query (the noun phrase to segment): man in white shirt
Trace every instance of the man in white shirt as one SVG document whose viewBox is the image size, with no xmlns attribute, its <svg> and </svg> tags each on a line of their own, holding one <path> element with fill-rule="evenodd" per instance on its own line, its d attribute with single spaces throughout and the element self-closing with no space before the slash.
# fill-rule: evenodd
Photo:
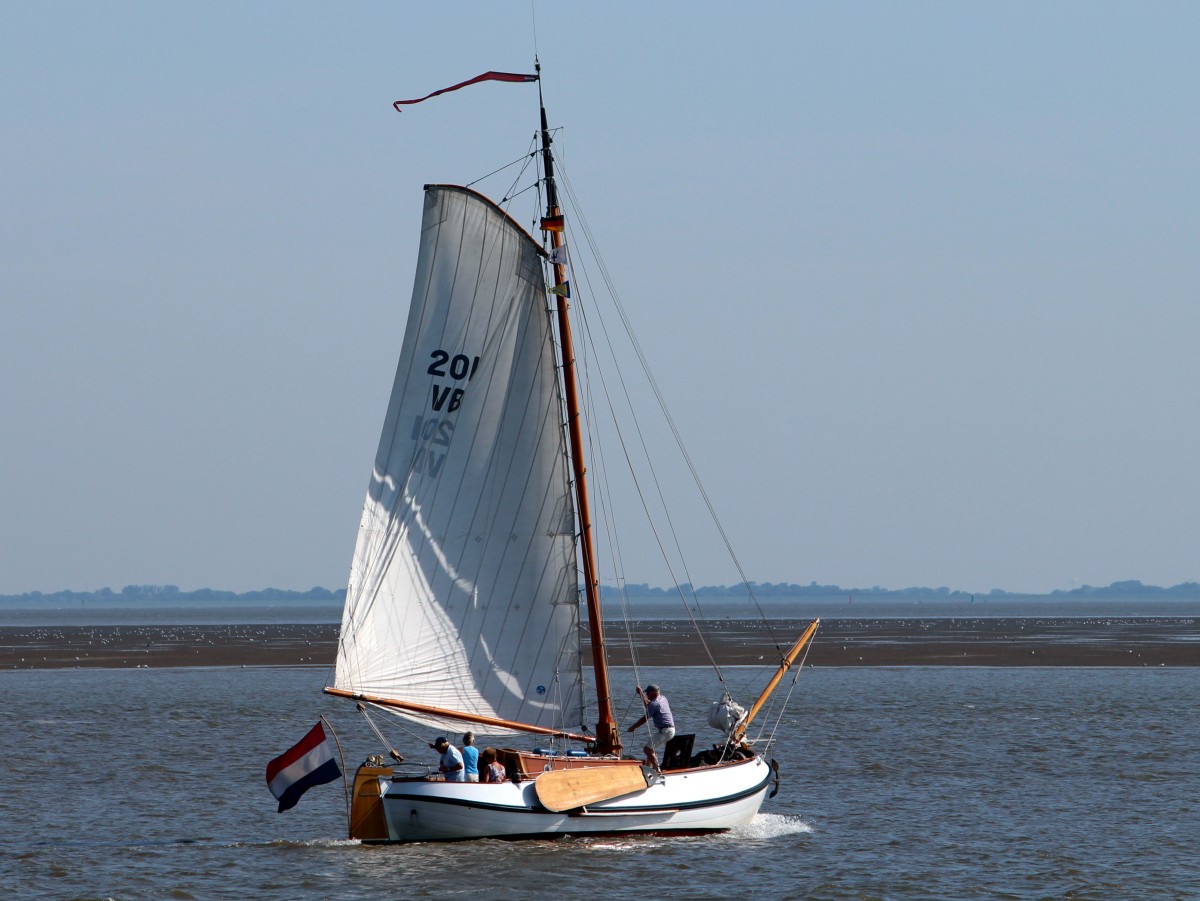
<svg viewBox="0 0 1200 901">
<path fill-rule="evenodd" d="M 451 782 L 461 782 L 465 781 L 463 758 L 459 750 L 449 743 L 445 737 L 439 737 L 429 745 L 440 753 L 439 772 L 443 774 L 446 781 Z"/>
</svg>

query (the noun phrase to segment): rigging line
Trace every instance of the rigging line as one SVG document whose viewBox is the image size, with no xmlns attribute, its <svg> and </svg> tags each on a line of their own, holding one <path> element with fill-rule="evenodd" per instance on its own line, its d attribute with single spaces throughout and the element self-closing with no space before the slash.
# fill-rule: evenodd
<svg viewBox="0 0 1200 901">
<path fill-rule="evenodd" d="M 624 588 L 623 563 L 620 559 L 620 547 L 613 532 L 615 520 L 612 514 L 612 503 L 610 483 L 605 474 L 607 470 L 603 447 L 597 442 L 595 430 L 588 428 L 586 432 L 591 459 L 602 477 L 593 482 L 594 493 L 598 498 L 604 533 L 608 540 L 607 548 L 612 559 L 614 575 L 617 581 L 616 587 L 621 601 L 620 606 L 627 645 L 635 678 L 640 684 L 640 663 L 629 622 L 628 599 Z M 591 377 L 581 379 L 585 395 L 581 414 L 587 422 L 595 421 L 595 404 Z M 577 345 L 575 365 L 586 374 L 589 370 L 589 358 L 587 352 L 589 339 Z M 585 334 L 588 330 L 583 306 L 577 305 L 577 320 Z M 574 279 L 574 259 L 568 255 L 567 267 L 570 279 Z M 555 332 L 554 341 L 560 352 L 557 358 L 562 359 L 560 339 Z M 543 178 L 539 178 L 536 183 L 540 201 Z M 568 237 L 568 244 L 575 242 L 573 230 Z M 603 622 L 597 626 L 603 630 Z M 549 315 L 553 316 L 553 312 L 548 308 Z M 540 156 L 538 162 L 541 175 Z M 561 378 L 562 364 L 559 368 Z"/>
<path fill-rule="evenodd" d="M 362 713 L 368 724 L 388 751 L 391 756 L 399 762 L 403 759 L 395 749 L 393 744 L 384 736 L 378 727 L 369 715 L 366 705 L 362 702 L 358 702 L 357 709 Z M 427 743 L 427 740 L 422 736 L 408 729 L 402 725 L 398 725 L 397 728 L 413 737 L 418 739 L 423 742 Z"/>
<path fill-rule="evenodd" d="M 633 640 L 628 597 L 625 586 L 624 567 L 619 543 L 614 532 L 616 520 L 611 492 L 611 483 L 607 476 L 608 467 L 603 444 L 597 440 L 596 430 L 588 428 L 586 432 L 588 439 L 591 459 L 596 468 L 598 477 L 592 483 L 598 501 L 604 532 L 616 582 L 615 588 L 620 600 L 619 607 L 635 683 L 641 684 L 641 665 L 637 647 Z M 586 376 L 581 382 L 585 394 L 582 414 L 588 422 L 597 422 L 595 398 L 588 351 L 591 344 L 590 330 L 586 317 L 586 307 L 580 303 L 576 308 L 578 314 L 576 320 L 582 332 L 588 338 L 576 345 L 576 364 Z M 574 258 L 569 258 L 568 267 L 572 280 L 575 275 Z M 574 232 L 570 231 L 568 244 L 574 241 Z M 628 712 L 628 708 L 617 722 L 623 722 Z"/>
<path fill-rule="evenodd" d="M 535 135 L 531 141 L 531 148 L 524 159 L 524 163 L 510 185 L 504 196 L 498 203 L 502 207 L 525 190 L 529 188 L 524 189 L 516 194 L 512 193 L 516 186 L 520 181 L 529 167 L 531 160 L 536 161 L 537 155 L 537 136 Z M 537 184 L 536 178 L 533 185 Z"/>
<path fill-rule="evenodd" d="M 615 585 L 620 601 L 620 614 L 630 658 L 635 684 L 642 685 L 640 654 L 635 640 L 621 545 L 616 535 L 617 521 L 611 486 L 613 481 L 608 478 L 608 466 L 603 443 L 596 440 L 595 430 L 589 430 L 589 438 L 594 448 L 593 457 L 599 465 L 602 478 L 598 479 L 602 488 L 600 499 L 609 551 L 613 561 Z M 594 383 L 589 370 L 587 383 L 588 413 L 591 422 L 599 422 L 599 417 L 592 388 Z M 592 334 L 585 311 L 580 307 L 581 329 L 588 339 L 581 344 L 585 351 L 589 348 L 595 350 Z M 602 382 L 602 370 L 598 369 L 598 380 Z M 584 280 L 588 280 L 585 272 Z"/>
<path fill-rule="evenodd" d="M 693 460 L 684 443 L 680 432 L 670 412 L 645 355 L 633 331 L 626 312 L 602 259 L 593 244 L 593 250 L 605 281 L 608 285 L 618 314 L 624 324 L 632 346 L 639 360 L 659 406 L 713 521 L 740 576 L 750 598 L 762 619 L 767 622 L 768 630 L 778 650 L 783 651 L 782 642 L 768 621 L 741 563 L 705 489 Z M 589 231 L 578 202 L 570 186 L 570 182 L 560 159 L 560 175 L 584 229 Z"/>
<path fill-rule="evenodd" d="M 627 645 L 636 684 L 640 684 L 640 661 L 631 626 L 629 603 L 620 544 L 615 533 L 616 521 L 610 481 L 607 476 L 608 468 L 603 445 L 597 441 L 593 430 L 589 430 L 589 444 L 592 449 L 592 458 L 597 466 L 599 490 L 598 494 L 599 508 L 607 541 L 607 549 L 613 566 L 614 587 L 619 599 L 619 607 Z M 585 414 L 591 421 L 595 421 L 595 404 L 589 374 L 586 390 L 588 410 Z M 590 335 L 588 340 L 581 343 L 585 349 L 590 341 Z M 581 330 L 587 335 L 586 322 Z M 585 360 L 583 368 L 589 370 Z"/>
<path fill-rule="evenodd" d="M 507 204 L 527 191 L 533 190 L 537 187 L 535 184 L 531 184 L 520 190 L 505 196 L 502 200 L 497 203 L 501 205 Z"/>
<path fill-rule="evenodd" d="M 670 525 L 675 542 L 677 552 L 684 566 L 685 572 L 688 577 L 688 584 L 693 584 L 686 562 L 686 558 L 682 551 L 679 540 L 672 521 L 668 507 L 663 496 L 661 485 L 658 481 L 656 471 L 652 461 L 651 456 L 645 446 L 645 440 L 640 428 L 640 421 L 634 415 L 634 423 L 638 430 L 639 436 L 643 446 L 643 453 L 646 454 L 647 464 L 654 479 L 668 524 Z M 617 305 L 620 313 L 620 300 L 604 266 L 603 261 L 597 253 L 597 258 L 601 268 L 602 274 Z M 631 343 L 637 350 L 637 341 L 628 320 L 624 320 L 627 334 L 630 339 Z M 657 390 L 654 384 L 653 377 L 649 370 L 645 360 L 643 358 L 643 369 L 652 388 Z M 627 403 L 632 411 L 633 405 L 629 398 L 629 391 L 627 383 L 621 378 L 622 388 L 626 396 Z M 665 401 L 659 396 L 660 406 L 666 414 Z M 698 609 L 699 609 L 699 604 L 693 589 L 691 593 Z M 569 181 L 564 173 L 564 180 L 570 193 L 570 188 Z M 587 227 L 586 219 L 583 226 Z M 617 375 L 621 376 L 620 368 Z M 703 620 L 703 612 L 701 609 L 701 616 Z M 583 218 L 582 213 L 580 213 L 580 218 Z M 612 351 L 610 341 L 610 353 Z M 595 252 L 594 245 L 592 250 Z M 677 444 L 679 440 L 677 435 Z"/>
<path fill-rule="evenodd" d="M 624 378 L 621 367 L 617 364 L 616 369 L 619 382 L 626 399 L 626 404 L 631 413 L 631 418 L 636 429 L 648 469 L 654 482 L 663 514 L 668 524 L 675 546 L 676 552 L 684 570 L 687 584 L 694 585 L 684 552 L 667 503 L 653 460 L 646 443 L 645 437 L 641 429 L 640 421 L 635 413 L 628 385 Z M 599 256 L 595 249 L 596 245 L 592 239 L 585 220 L 583 225 L 589 246 L 599 261 Z M 610 356 L 616 363 L 616 355 L 606 329 L 603 328 L 603 320 L 600 316 L 603 330 L 608 343 Z M 697 608 L 700 611 L 702 622 L 705 618 L 693 589 L 690 593 Z M 564 174 L 564 183 L 573 203 L 578 204 Z M 610 293 L 615 293 L 615 287 L 606 279 Z M 578 216 L 583 219 L 581 212 Z"/>
<path fill-rule="evenodd" d="M 603 372 L 598 372 L 600 385 L 610 410 L 613 414 L 612 419 L 618 442 L 624 455 L 628 469 L 633 477 L 633 483 L 664 562 L 688 613 L 689 619 L 699 638 L 707 656 L 722 685 L 727 688 L 723 674 L 709 646 L 703 630 L 698 622 L 679 585 L 679 580 L 670 559 L 641 484 L 636 475 L 636 469 L 621 427 L 615 416 L 615 405 Z M 585 331 L 589 342 L 592 342 L 592 330 L 586 327 Z M 658 484 L 652 464 L 649 464 L 653 480 Z M 642 434 L 634 416 L 635 430 Z M 624 383 L 618 368 L 618 382 Z M 671 526 L 669 513 L 666 519 Z M 594 250 L 594 246 L 589 240 L 589 245 Z M 643 451 L 645 447 L 643 438 Z"/>
<path fill-rule="evenodd" d="M 615 429 L 626 460 L 627 467 L 633 477 L 633 484 L 638 493 L 649 525 L 659 547 L 660 553 L 684 604 L 685 608 L 688 612 L 691 623 L 701 641 L 712 666 L 721 684 L 728 689 L 722 672 L 706 641 L 704 631 L 698 623 L 679 586 L 679 579 L 675 573 L 643 491 L 637 477 L 629 451 L 619 424 L 614 415 L 613 420 Z M 598 378 L 608 401 L 609 409 L 615 413 L 615 409 L 601 370 Z M 627 601 L 623 606 L 623 615 L 627 634 L 632 640 L 632 631 L 629 625 L 628 606 Z M 595 352 L 593 332 L 587 328 L 588 341 L 593 343 L 593 350 Z M 674 529 L 668 511 L 665 515 L 674 535 Z M 661 486 L 658 486 L 660 502 L 665 506 L 665 501 L 662 496 Z M 657 486 L 657 479 L 651 462 L 649 466 Z M 643 450 L 649 457 L 643 437 L 642 442 Z M 635 427 L 639 427 L 635 416 L 634 417 Z M 676 535 L 677 552 L 678 550 L 678 540 Z M 628 394 L 626 390 L 626 397 L 628 402 Z M 640 683 L 640 674 L 637 679 Z"/>
<path fill-rule="evenodd" d="M 637 477 L 630 450 L 615 414 L 615 405 L 602 370 L 599 370 L 600 385 L 612 415 L 613 424 L 636 489 L 661 554 L 687 610 L 689 619 L 698 636 L 718 679 L 724 688 L 728 690 L 724 675 L 716 661 L 705 635 L 705 631 L 696 620 L 692 606 L 688 604 L 679 585 L 679 580 L 675 573 L 658 528 L 655 524 L 654 519 L 641 484 Z M 686 562 L 679 543 L 678 534 L 666 506 L 661 484 L 658 479 L 650 457 L 640 425 L 635 414 L 633 421 L 654 482 L 664 509 L 665 516 L 676 545 L 676 550 L 686 569 Z M 564 172 L 564 185 L 578 216 L 586 240 L 601 269 L 602 274 L 611 294 L 617 301 L 615 288 L 604 269 L 603 263 L 586 221 L 582 214 L 578 201 Z M 628 387 L 618 365 L 617 375 L 628 405 L 632 412 L 633 407 L 629 394 Z M 584 324 L 587 335 L 587 342 L 591 344 L 593 352 L 597 354 L 594 341 L 594 333 L 587 324 L 587 318 L 581 309 L 580 318 L 584 320 Z M 603 328 L 603 318 L 597 309 L 598 318 L 607 339 L 608 331 Z M 630 325 L 627 319 L 622 316 L 627 333 L 631 333 Z M 616 357 L 612 347 L 611 339 L 608 339 L 610 353 L 615 361 Z M 626 630 L 629 634 L 627 605 L 625 609 Z M 584 274 L 590 286 L 590 279 L 585 269 Z M 646 369 L 646 360 L 642 357 L 643 369 Z M 663 399 L 659 396 L 661 407 Z M 710 516 L 713 511 L 710 504 Z M 676 440 L 680 441 L 677 433 Z"/>
<path fill-rule="evenodd" d="M 629 600 L 620 543 L 615 533 L 617 523 L 611 489 L 612 481 L 608 477 L 608 466 L 604 444 L 597 440 L 596 430 L 589 428 L 587 432 L 592 461 L 596 464 L 598 477 L 593 484 L 599 489 L 597 493 L 607 544 L 607 549 L 612 563 L 615 588 L 620 600 L 621 618 L 636 684 L 641 684 L 640 661 L 631 625 Z M 576 362 L 584 374 L 585 405 L 583 413 L 588 422 L 599 422 L 591 372 L 589 349 L 595 350 L 585 306 L 581 302 L 576 308 L 578 313 L 577 320 L 586 340 L 581 342 Z M 576 276 L 573 256 L 569 261 L 570 277 Z M 571 230 L 569 243 L 574 241 L 574 231 Z M 590 294 L 590 282 L 585 274 L 584 279 L 588 284 Z"/>
<path fill-rule="evenodd" d="M 525 162 L 527 166 L 528 158 L 535 155 L 537 151 L 533 150 L 528 153 L 498 168 L 467 183 L 463 187 L 469 188 L 519 163 Z"/>
<path fill-rule="evenodd" d="M 554 312 L 547 296 L 546 304 L 543 311 L 549 340 L 552 346 L 557 390 L 555 394 L 556 403 L 554 411 L 557 415 L 560 435 L 565 428 L 567 419 L 562 381 L 562 344 L 557 331 L 553 326 Z M 569 504 L 572 512 L 572 539 L 574 567 L 572 571 L 574 587 L 572 592 L 575 598 L 576 615 L 575 628 L 582 634 L 586 628 L 581 617 L 578 616 L 580 591 L 580 569 L 578 545 L 580 529 L 576 520 L 577 511 L 572 500 Z M 573 491 L 574 477 L 568 466 L 565 476 L 569 488 L 568 495 Z M 582 657 L 580 663 L 580 677 L 582 682 Z M 567 452 L 564 446 L 563 451 L 564 460 Z"/>
<path fill-rule="evenodd" d="M 535 55 L 535 65 L 540 71 L 540 61 L 538 49 L 536 7 L 536 0 L 530 0 L 532 33 Z"/>
<path fill-rule="evenodd" d="M 564 440 L 563 431 L 566 422 L 565 403 L 562 379 L 562 361 L 561 342 L 554 324 L 554 311 L 548 295 L 544 295 L 543 322 L 548 342 L 551 346 L 550 355 L 554 362 L 555 389 L 552 400 L 552 406 L 544 411 L 546 419 L 556 414 L 560 440 Z M 567 489 L 567 505 L 571 510 L 572 550 L 569 576 L 572 584 L 571 593 L 574 598 L 574 616 L 571 628 L 575 630 L 576 639 L 580 640 L 586 629 L 580 616 L 579 586 L 580 580 L 579 546 L 579 529 L 575 517 L 575 507 L 570 488 Z M 572 669 L 576 686 L 580 689 L 578 715 L 586 720 L 587 703 L 582 689 L 584 662 L 576 644 L 576 650 Z M 562 447 L 564 471 L 562 477 L 568 486 L 573 485 L 574 476 L 566 462 L 567 449 Z M 539 176 L 531 187 L 537 190 L 538 207 L 541 207 L 541 189 L 542 181 Z M 581 723 L 583 732 L 591 732 L 585 723 Z M 560 704 L 561 715 L 566 716 L 565 706 Z M 543 259 L 543 278 L 545 279 L 545 260 Z M 537 161 L 540 176 L 540 155 Z M 534 228 L 537 221 L 535 209 Z"/>
<path fill-rule="evenodd" d="M 678 557 L 683 566 L 688 585 L 694 585 L 673 520 L 654 466 L 652 456 L 649 451 L 631 400 L 628 385 L 624 379 L 622 368 L 617 366 L 617 375 L 626 399 L 626 403 L 638 433 L 647 465 L 655 484 L 664 515 L 670 528 Z M 577 198 L 574 193 L 564 167 L 563 179 L 565 188 L 575 207 L 590 248 L 595 257 L 608 290 L 619 310 L 620 301 L 613 283 L 607 272 Z M 624 319 L 625 331 L 635 346 L 636 342 L 629 321 Z M 691 594 L 696 607 L 700 611 L 702 622 L 705 618 L 693 588 Z M 610 354 L 616 362 L 616 356 L 610 338 L 608 341 Z M 653 386 L 653 379 L 643 360 L 643 367 L 649 380 Z M 664 402 L 660 399 L 660 406 Z M 605 329 L 606 339 L 608 334 Z"/>
<path fill-rule="evenodd" d="M 633 705 L 637 702 L 631 699 L 626 706 L 619 721 L 620 722 L 624 722 L 628 717 L 630 712 L 633 708 Z"/>
<path fill-rule="evenodd" d="M 722 537 L 728 552 L 742 578 L 745 587 L 760 616 L 765 622 L 778 650 L 782 651 L 781 644 L 756 597 L 752 587 L 712 504 L 668 408 L 630 323 L 622 303 L 602 258 L 596 249 L 596 244 L 591 238 L 590 229 L 571 186 L 565 167 L 560 159 L 561 178 L 570 197 L 598 264 L 603 278 L 614 301 L 615 306 L 666 421 L 671 429 L 680 451 L 688 466 L 698 490 L 705 502 L 712 520 Z"/>
<path fill-rule="evenodd" d="M 705 635 L 706 630 L 696 621 L 695 610 L 700 612 L 702 622 L 707 626 L 701 609 L 693 591 L 692 597 L 695 602 L 694 607 L 688 603 L 665 547 L 639 480 L 623 433 L 615 414 L 615 408 L 603 371 L 599 371 L 600 382 L 611 412 L 614 427 L 631 475 L 652 532 L 659 547 L 660 553 L 669 572 L 695 630 L 723 687 L 728 690 L 723 674 L 712 653 Z M 660 503 L 676 548 L 676 552 L 684 568 L 689 584 L 691 579 L 686 562 L 670 512 L 638 419 L 634 410 L 627 383 L 618 364 L 616 367 L 618 380 L 630 411 L 632 421 L 646 459 L 646 464 L 657 491 Z M 594 257 L 602 264 L 594 242 L 591 237 L 568 182 L 566 188 L 583 226 L 588 244 Z M 607 339 L 610 356 L 616 363 L 616 357 L 608 331 L 603 326 L 603 319 L 597 308 L 597 316 L 600 322 L 602 331 Z M 606 279 L 611 295 L 616 293 L 610 281 Z M 589 342 L 593 340 L 593 332 L 589 328 L 587 332 Z M 627 320 L 626 330 L 632 340 Z M 593 352 L 597 351 L 593 341 Z M 589 278 L 585 269 L 585 279 Z"/>
<path fill-rule="evenodd" d="M 641 685 L 641 664 L 637 645 L 634 641 L 630 615 L 630 609 L 620 543 L 615 533 L 616 524 L 615 509 L 611 492 L 611 481 L 607 478 L 608 467 L 603 444 L 596 440 L 595 430 L 589 428 L 588 435 L 591 458 L 597 469 L 597 478 L 592 482 L 598 502 L 598 507 L 607 543 L 606 547 L 612 564 L 615 583 L 613 587 L 619 598 L 620 617 L 635 684 Z M 595 402 L 586 352 L 591 342 L 590 332 L 581 306 L 577 306 L 580 330 L 588 339 L 578 344 L 583 352 L 575 362 L 589 375 L 585 382 L 586 404 L 583 414 L 590 422 L 596 421 Z M 628 708 L 617 722 L 623 722 L 628 712 Z M 574 266 L 570 271 L 574 277 Z"/>
<path fill-rule="evenodd" d="M 337 640 L 335 650 L 334 660 L 327 668 L 325 687 L 330 687 L 334 684 L 336 680 L 337 658 L 340 653 L 342 642 L 342 628 L 346 601 L 343 601 L 343 613 L 341 618 L 339 619 Z M 347 600 L 349 596 L 349 592 L 347 592 Z"/>
<path fill-rule="evenodd" d="M 642 685 L 640 654 L 634 636 L 634 631 L 621 545 L 616 535 L 617 521 L 611 487 L 611 481 L 607 478 L 608 467 L 603 444 L 596 441 L 594 433 L 589 437 L 594 447 L 593 459 L 597 460 L 601 476 L 598 480 L 602 487 L 600 501 L 608 543 L 608 550 L 612 561 L 615 583 L 614 588 L 619 598 L 620 619 L 624 633 L 635 685 Z M 590 378 L 587 387 L 591 421 L 598 421 Z M 585 322 L 583 331 L 588 335 L 588 342 L 582 343 L 585 348 L 589 346 L 591 338 Z"/>
</svg>

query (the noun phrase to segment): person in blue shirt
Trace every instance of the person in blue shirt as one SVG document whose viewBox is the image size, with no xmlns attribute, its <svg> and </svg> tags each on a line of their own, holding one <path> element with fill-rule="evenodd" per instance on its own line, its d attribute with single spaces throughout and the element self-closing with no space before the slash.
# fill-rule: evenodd
<svg viewBox="0 0 1200 901">
<path fill-rule="evenodd" d="M 472 782 L 479 782 L 479 772 L 478 768 L 479 750 L 473 745 L 474 737 L 473 732 L 468 732 L 463 735 L 463 745 L 461 752 L 464 767 L 465 781 Z"/>
<path fill-rule="evenodd" d="M 659 765 L 656 750 L 663 747 L 675 734 L 673 717 L 666 696 L 661 694 L 657 685 L 651 684 L 646 687 L 644 694 L 640 686 L 635 689 L 645 705 L 645 714 L 634 723 L 627 731 L 632 733 L 649 720 L 651 724 L 649 741 L 643 749 L 646 756 L 647 764 L 657 769 Z"/>
</svg>

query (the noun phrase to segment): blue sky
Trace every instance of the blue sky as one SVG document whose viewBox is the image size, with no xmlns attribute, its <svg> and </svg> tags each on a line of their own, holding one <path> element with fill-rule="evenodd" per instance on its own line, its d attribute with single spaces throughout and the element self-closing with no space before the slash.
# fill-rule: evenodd
<svg viewBox="0 0 1200 901">
<path fill-rule="evenodd" d="M 1200 579 L 1200 352 L 1197 62 L 1200 7 L 1184 4 L 785 3 L 536 5 L 537 41 L 561 153 L 660 382 L 750 579 L 1037 592 L 1131 578 L 1162 585 Z M 0 338 L 0 593 L 172 582 L 186 589 L 342 586 L 406 315 L 424 182 L 465 182 L 521 155 L 537 122 L 530 87 L 485 84 L 396 115 L 389 104 L 491 70 L 528 71 L 535 48 L 530 4 L 161 3 L 32 3 L 7 10 L 0 45 L 5 116 L 0 124 L 0 285 L 4 312 Z M 625 554 L 628 578 L 660 583 L 652 562 Z M 691 572 L 698 583 L 737 581 L 704 561 Z"/>
</svg>

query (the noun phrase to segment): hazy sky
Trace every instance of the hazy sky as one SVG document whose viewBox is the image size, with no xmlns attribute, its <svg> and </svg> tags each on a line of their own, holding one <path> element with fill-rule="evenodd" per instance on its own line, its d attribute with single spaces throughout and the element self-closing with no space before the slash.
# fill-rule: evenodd
<svg viewBox="0 0 1200 901">
<path fill-rule="evenodd" d="M 1189 3 L 843 3 L 657 3 L 536 4 L 547 103 L 575 189 L 731 539 L 752 580 L 1041 591 L 1134 578 L 1162 586 L 1200 578 L 1200 62 L 1200 6 Z M 536 125 L 533 87 L 487 84 L 396 114 L 389 105 L 489 70 L 529 71 L 535 47 L 530 3 L 49 3 L 8 5 L 0 35 L 0 229 L 0 594 L 156 583 L 236 589 L 343 586 L 408 307 L 424 182 L 464 182 L 520 156 Z M 660 583 L 657 572 L 626 555 L 629 578 Z M 737 581 L 725 569 L 692 571 L 698 583 Z"/>
</svg>

